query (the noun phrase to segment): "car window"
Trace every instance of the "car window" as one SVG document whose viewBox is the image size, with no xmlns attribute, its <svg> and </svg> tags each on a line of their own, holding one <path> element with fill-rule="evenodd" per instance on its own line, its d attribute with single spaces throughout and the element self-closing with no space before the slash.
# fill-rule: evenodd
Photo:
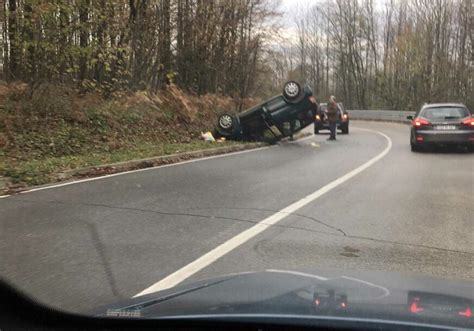
<svg viewBox="0 0 474 331">
<path fill-rule="evenodd" d="M 421 116 L 426 118 L 429 119 L 433 119 L 456 118 L 463 118 L 469 116 L 469 112 L 466 108 L 458 107 L 435 107 L 431 108 L 427 108 L 425 109 L 421 112 Z"/>
</svg>

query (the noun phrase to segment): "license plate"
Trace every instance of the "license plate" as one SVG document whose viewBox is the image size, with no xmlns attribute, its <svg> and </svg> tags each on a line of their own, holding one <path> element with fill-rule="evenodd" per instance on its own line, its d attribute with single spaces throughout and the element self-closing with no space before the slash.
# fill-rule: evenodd
<svg viewBox="0 0 474 331">
<path fill-rule="evenodd" d="M 455 130 L 456 128 L 456 126 L 454 125 L 439 125 L 435 127 L 439 130 Z"/>
</svg>

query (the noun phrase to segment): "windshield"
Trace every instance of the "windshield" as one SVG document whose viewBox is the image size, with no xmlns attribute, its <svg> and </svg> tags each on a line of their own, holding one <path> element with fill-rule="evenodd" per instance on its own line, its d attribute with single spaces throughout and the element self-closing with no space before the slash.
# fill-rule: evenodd
<svg viewBox="0 0 474 331">
<path fill-rule="evenodd" d="M 454 107 L 438 107 L 434 108 L 430 108 L 424 109 L 420 115 L 428 119 L 439 119 L 454 118 L 452 119 L 459 118 L 463 118 L 469 116 L 469 112 L 466 108 Z"/>
<path fill-rule="evenodd" d="M 293 314 L 309 316 L 407 320 L 451 326 L 472 322 L 474 239 L 474 74 L 472 26 L 473 0 L 102 0 L 4 0 L 0 5 L 0 278 L 43 305 L 78 314 L 120 316 L 131 313 L 147 319 L 156 316 L 215 314 Z"/>
</svg>

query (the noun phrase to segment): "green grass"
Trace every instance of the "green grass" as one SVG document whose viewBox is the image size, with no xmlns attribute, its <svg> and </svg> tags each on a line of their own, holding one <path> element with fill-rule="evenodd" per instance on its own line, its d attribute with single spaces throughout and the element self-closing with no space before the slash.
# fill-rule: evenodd
<svg viewBox="0 0 474 331">
<path fill-rule="evenodd" d="M 35 160 L 20 161 L 9 159 L 0 155 L 0 174 L 11 179 L 14 184 L 29 185 L 39 185 L 57 181 L 57 174 L 62 171 L 90 166 L 94 166 L 137 159 L 180 153 L 204 149 L 209 149 L 235 145 L 240 143 L 230 141 L 223 143 L 211 143 L 197 140 L 186 143 L 178 143 L 158 144 L 146 143 L 136 144 L 129 148 L 106 152 L 89 153 L 82 155 L 51 157 Z"/>
<path fill-rule="evenodd" d="M 160 91 L 160 103 L 156 96 L 139 93 L 128 93 L 118 94 L 107 98 L 97 93 L 82 93 L 70 86 L 45 84 L 33 88 L 17 89 L 12 87 L 4 102 L 0 100 L 0 175 L 9 178 L 14 185 L 20 187 L 43 184 L 58 181 L 58 174 L 64 171 L 86 167 L 205 149 L 234 145 L 236 142 L 209 143 L 198 140 L 200 132 L 214 127 L 217 115 L 222 109 L 232 108 L 234 104 L 233 99 L 216 96 L 197 97 L 178 91 Z"/>
</svg>

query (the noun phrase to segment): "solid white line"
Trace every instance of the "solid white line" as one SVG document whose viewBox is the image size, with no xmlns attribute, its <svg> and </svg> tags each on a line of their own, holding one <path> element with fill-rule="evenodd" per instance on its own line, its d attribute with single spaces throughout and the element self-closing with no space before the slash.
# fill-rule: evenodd
<svg viewBox="0 0 474 331">
<path fill-rule="evenodd" d="M 145 171 L 174 166 L 181 165 L 189 163 L 202 161 L 236 155 L 267 149 L 275 146 L 266 146 L 262 147 L 256 148 L 253 149 L 227 153 L 223 154 L 200 158 L 193 159 L 185 161 L 169 164 L 146 168 L 127 171 L 106 175 L 95 177 L 72 181 L 35 188 L 19 192 L 21 194 L 29 193 L 37 191 L 45 190 L 53 188 L 61 187 L 75 184 L 103 179 L 118 176 L 132 173 Z M 301 142 L 309 139 L 315 136 L 309 136 L 292 142 L 291 143 Z M 12 195 L 2 195 L 0 199 L 8 197 Z"/>
<path fill-rule="evenodd" d="M 269 269 L 264 271 L 267 271 L 265 272 L 278 273 L 289 274 L 294 275 L 311 278 L 314 278 L 321 281 L 327 281 L 328 279 L 328 278 L 317 275 L 300 272 L 294 271 L 285 270 L 273 269 Z"/>
<path fill-rule="evenodd" d="M 300 139 L 297 139 L 293 141 L 287 141 L 287 143 L 293 144 L 301 142 L 303 142 L 312 138 L 316 138 L 315 137 L 312 133 L 311 135 Z"/>
<path fill-rule="evenodd" d="M 99 180 L 112 177 L 124 175 L 132 173 L 140 172 L 175 166 L 196 162 L 225 157 L 247 153 L 270 148 L 272 146 L 265 146 L 263 147 L 235 152 L 233 152 L 217 155 L 189 160 L 176 163 L 169 164 L 146 168 L 133 170 L 106 175 L 98 177 L 89 178 L 73 181 L 42 187 L 32 189 L 19 192 L 22 194 L 54 188 L 66 186 L 80 183 Z M 2 197 L 8 197 L 7 195 Z"/>
<path fill-rule="evenodd" d="M 382 290 L 385 293 L 373 299 L 380 299 L 386 297 L 390 295 L 390 291 L 386 288 L 382 286 L 375 284 L 371 283 L 367 281 L 356 278 L 345 276 L 340 277 L 342 278 L 357 282 Z"/>
<path fill-rule="evenodd" d="M 232 238 L 185 266 L 149 287 L 134 296 L 135 297 L 159 291 L 173 287 L 214 262 L 220 258 L 256 236 L 268 228 L 282 220 L 292 213 L 314 201 L 326 193 L 337 187 L 368 168 L 381 159 L 389 152 L 392 146 L 392 141 L 388 136 L 381 132 L 365 129 L 358 129 L 360 130 L 375 133 L 384 137 L 388 142 L 386 148 L 379 154 L 360 166 L 326 185 L 302 199 L 297 201 L 274 214 L 266 218 L 255 225 Z"/>
</svg>

